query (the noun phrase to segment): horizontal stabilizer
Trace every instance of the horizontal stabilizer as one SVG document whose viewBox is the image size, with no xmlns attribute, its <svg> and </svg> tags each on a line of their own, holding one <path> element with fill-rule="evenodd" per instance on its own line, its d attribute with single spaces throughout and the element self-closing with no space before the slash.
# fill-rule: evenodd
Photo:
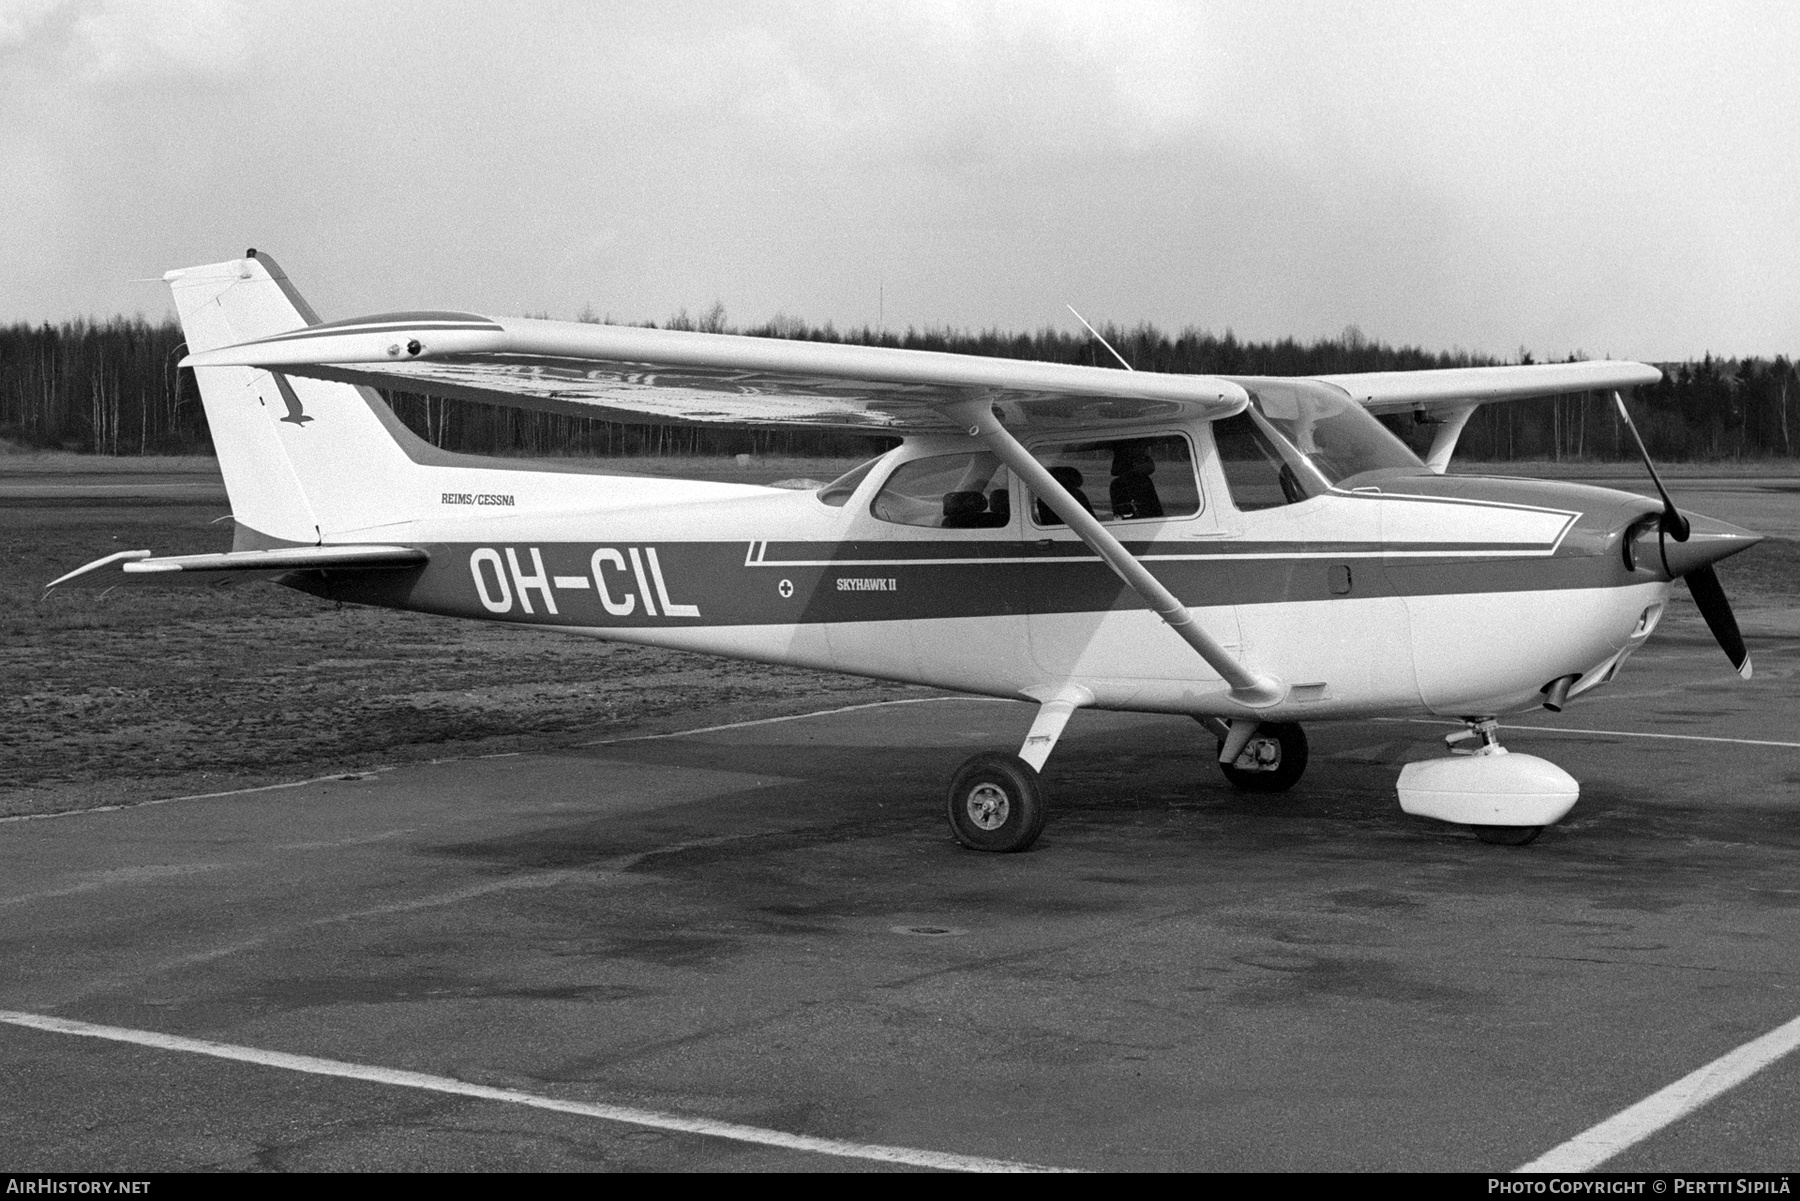
<svg viewBox="0 0 1800 1201">
<path fill-rule="evenodd" d="M 45 586 L 111 587 L 123 584 L 170 583 L 216 583 L 249 578 L 268 578 L 294 571 L 319 570 L 355 571 L 410 568 L 425 564 L 429 557 L 425 550 L 410 547 L 361 545 L 284 547 L 274 549 L 157 557 L 149 550 L 127 550 L 98 559 L 49 583 Z"/>
</svg>

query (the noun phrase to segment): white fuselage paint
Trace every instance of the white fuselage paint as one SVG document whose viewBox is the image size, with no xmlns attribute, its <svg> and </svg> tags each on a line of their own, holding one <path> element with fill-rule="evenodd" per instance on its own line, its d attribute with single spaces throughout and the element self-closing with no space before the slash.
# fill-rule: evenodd
<svg viewBox="0 0 1800 1201">
<path fill-rule="evenodd" d="M 1455 716 L 1504 714 L 1538 708 L 1544 684 L 1563 675 L 1602 672 L 1628 639 L 1639 614 L 1667 585 L 1645 585 L 1630 589 L 1565 590 L 1556 594 L 1555 625 L 1545 622 L 1543 593 L 1434 596 L 1440 614 L 1426 617 L 1425 629 L 1446 633 L 1418 673 L 1419 659 L 1405 640 L 1405 628 L 1383 627 L 1393 616 L 1389 602 L 1341 602 L 1325 629 L 1305 605 L 1281 604 L 1237 607 L 1242 619 L 1258 631 L 1252 662 L 1292 686 L 1287 702 L 1255 712 L 1266 720 L 1303 721 L 1414 712 Z M 570 632 L 675 649 L 844 672 L 979 694 L 1022 698 L 1051 679 L 1090 690 L 1095 708 L 1222 716 L 1244 715 L 1222 680 L 1147 612 L 1126 611 L 1082 617 L 1089 650 L 1056 677 L 1017 654 L 1019 619 L 1009 617 L 854 623 L 623 629 L 562 626 Z M 1122 661 L 1091 649 L 1095 643 L 1159 645 L 1160 669 L 1146 669 L 1137 652 Z"/>
<path fill-rule="evenodd" d="M 1542 702 L 1542 685 L 1561 676 L 1603 670 L 1628 644 L 1644 610 L 1667 599 L 1670 584 L 1649 582 L 1625 587 L 1444 595 L 1405 598 L 1413 631 L 1413 658 L 1425 709 L 1446 715 L 1495 714 L 1533 708 Z"/>
<path fill-rule="evenodd" d="M 1592 688 L 1630 645 L 1642 613 L 1668 595 L 1667 581 L 1627 586 L 1405 595 L 1352 595 L 1321 602 L 1245 603 L 1194 607 L 1194 616 L 1218 642 L 1290 687 L 1287 701 L 1254 714 L 1273 721 L 1343 718 L 1376 713 L 1498 714 L 1536 707 L 1548 681 L 1571 674 L 1583 677 L 1576 690 Z M 557 628 L 609 639 L 817 668 L 995 696 L 1023 697 L 1049 686 L 1077 685 L 1092 693 L 1094 707 L 1225 716 L 1246 715 L 1214 672 L 1147 609 L 886 620 L 709 625 L 699 608 L 685 621 L 635 627 L 566 625 Z M 1020 504 L 1006 530 L 951 530 L 902 526 L 873 519 L 868 502 L 894 465 L 911 458 L 946 452 L 945 439 L 919 439 L 895 450 L 843 507 L 824 506 L 811 492 L 735 489 L 729 498 L 692 493 L 672 502 L 644 480 L 633 505 L 557 513 L 529 505 L 476 522 L 437 515 L 382 535 L 409 542 L 481 540 L 521 548 L 521 572 L 537 576 L 523 548 L 553 542 L 607 541 L 594 555 L 596 586 L 605 585 L 608 612 L 621 613 L 639 597 L 650 607 L 684 595 L 677 575 L 651 580 L 651 544 L 667 548 L 698 537 L 710 542 L 742 540 L 753 586 L 774 590 L 808 562 L 780 558 L 772 543 L 868 545 L 868 560 L 838 558 L 831 565 L 853 574 L 858 592 L 887 593 L 895 566 L 881 548 L 918 541 L 967 541 L 990 554 L 996 540 L 1017 545 L 1020 561 L 1033 561 L 1034 548 L 1073 539 L 1065 529 L 1036 529 Z M 1538 507 L 1419 497 L 1334 494 L 1280 509 L 1238 514 L 1202 454 L 1201 479 L 1208 503 L 1190 519 L 1118 524 L 1122 540 L 1155 539 L 1148 565 L 1262 558 L 1288 564 L 1344 559 L 1359 579 L 1371 579 L 1388 564 L 1444 558 L 1553 556 L 1574 515 Z M 1389 548 L 1399 541 L 1457 543 L 1461 550 L 1397 553 Z M 1364 544 L 1363 550 L 1308 550 L 1328 542 Z"/>
</svg>

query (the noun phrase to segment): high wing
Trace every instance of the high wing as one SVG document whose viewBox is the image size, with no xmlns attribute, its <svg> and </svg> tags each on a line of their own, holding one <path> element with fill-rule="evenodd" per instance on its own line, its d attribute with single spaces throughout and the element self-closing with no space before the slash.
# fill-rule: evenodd
<svg viewBox="0 0 1800 1201">
<path fill-rule="evenodd" d="M 1606 360 L 1582 362 L 1327 375 L 1315 378 L 1342 388 L 1371 412 L 1381 414 L 1424 410 L 1428 413 L 1498 401 L 1509 401 L 1587 391 L 1615 391 L 1654 383 L 1662 377 L 1658 369 L 1635 362 Z"/>
<path fill-rule="evenodd" d="M 1237 413 L 1248 403 L 1244 388 L 1220 377 L 1126 372 L 1106 368 L 844 344 L 436 312 L 412 312 L 319 324 L 187 357 L 186 367 L 247 366 L 283 374 L 430 394 L 616 421 L 825 426 L 894 434 L 948 432 L 967 427 L 944 409 L 971 401 L 987 401 L 1014 427 L 1219 418 Z"/>
<path fill-rule="evenodd" d="M 430 558 L 425 550 L 410 547 L 357 545 L 353 546 L 311 546 L 158 557 L 148 550 L 121 551 L 87 564 L 46 584 L 46 590 L 60 586 L 108 588 L 126 584 L 163 583 L 216 584 L 251 578 L 269 578 L 305 570 L 359 571 L 409 568 L 423 565 Z"/>
<path fill-rule="evenodd" d="M 1317 377 L 1319 381 L 1342 389 L 1374 415 L 1412 412 L 1422 422 L 1436 427 L 1432 443 L 1423 460 L 1433 472 L 1445 473 L 1463 428 L 1479 405 L 1591 391 L 1620 391 L 1660 380 L 1662 372 L 1653 367 L 1631 361 L 1597 361 L 1332 375 Z"/>
</svg>

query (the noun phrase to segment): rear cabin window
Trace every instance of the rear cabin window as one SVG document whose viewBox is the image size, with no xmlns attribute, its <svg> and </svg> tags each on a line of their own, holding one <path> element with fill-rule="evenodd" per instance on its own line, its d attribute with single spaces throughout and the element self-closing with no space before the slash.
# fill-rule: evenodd
<svg viewBox="0 0 1800 1201">
<path fill-rule="evenodd" d="M 1086 510 L 1104 522 L 1184 517 L 1198 514 L 1202 504 L 1188 440 L 1175 434 L 1157 437 L 1077 443 L 1035 448 L 1034 453 L 1048 470 Z M 1041 527 L 1061 526 L 1065 522 L 1040 498 L 1032 506 L 1034 523 Z"/>
<path fill-rule="evenodd" d="M 872 502 L 871 511 L 876 518 L 898 524 L 935 528 L 1000 528 L 1011 524 L 1011 509 L 1007 475 L 999 459 L 988 451 L 916 459 L 901 465 L 890 476 Z"/>
</svg>

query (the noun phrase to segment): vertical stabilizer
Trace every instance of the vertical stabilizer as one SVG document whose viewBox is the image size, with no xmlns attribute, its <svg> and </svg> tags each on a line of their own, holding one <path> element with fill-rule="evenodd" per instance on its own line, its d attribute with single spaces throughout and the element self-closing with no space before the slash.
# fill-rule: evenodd
<svg viewBox="0 0 1800 1201">
<path fill-rule="evenodd" d="M 282 377 L 254 368 L 204 367 L 194 369 L 238 529 L 235 546 L 240 549 L 282 544 L 312 544 L 382 523 L 394 498 L 420 470 L 396 439 L 411 436 L 385 413 L 378 397 L 352 385 Z M 173 271 L 167 274 L 190 354 L 240 343 L 319 323 L 319 318 L 272 259 L 253 250 L 243 259 Z"/>
</svg>

